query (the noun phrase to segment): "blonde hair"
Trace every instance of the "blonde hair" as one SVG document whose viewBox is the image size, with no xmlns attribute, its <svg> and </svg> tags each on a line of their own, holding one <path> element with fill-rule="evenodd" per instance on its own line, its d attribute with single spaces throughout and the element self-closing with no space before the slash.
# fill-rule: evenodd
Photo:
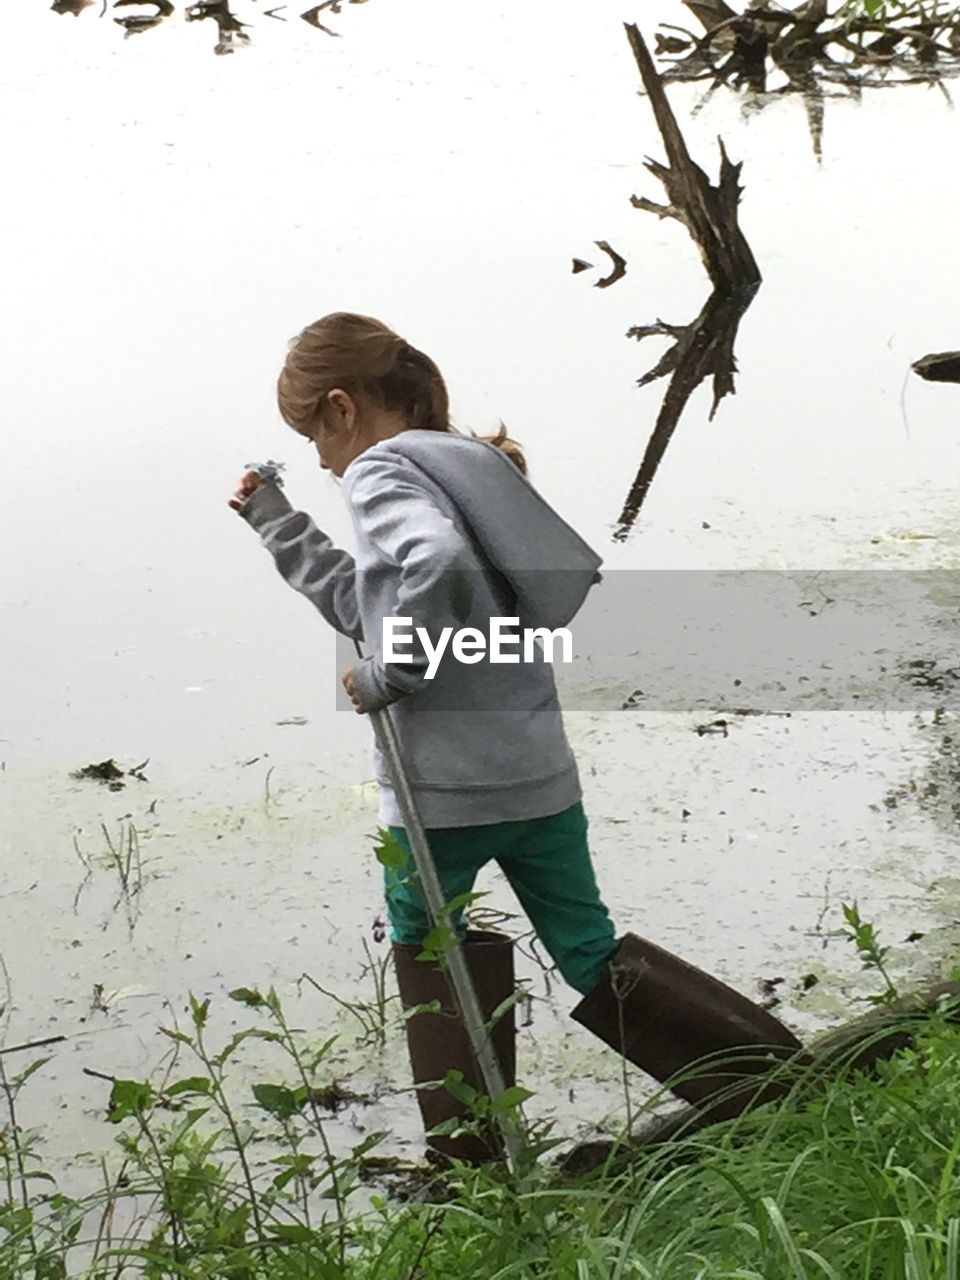
<svg viewBox="0 0 960 1280">
<path fill-rule="evenodd" d="M 302 434 L 308 434 L 329 391 L 337 387 L 379 408 L 403 415 L 408 427 L 445 432 L 456 432 L 450 421 L 448 391 L 438 367 L 430 357 L 408 343 L 383 323 L 369 316 L 341 312 L 328 314 L 305 328 L 293 339 L 277 384 L 278 407 L 285 422 Z M 497 446 L 526 475 L 527 466 L 521 446 L 509 436 L 503 423 L 494 435 L 475 437 Z"/>
</svg>

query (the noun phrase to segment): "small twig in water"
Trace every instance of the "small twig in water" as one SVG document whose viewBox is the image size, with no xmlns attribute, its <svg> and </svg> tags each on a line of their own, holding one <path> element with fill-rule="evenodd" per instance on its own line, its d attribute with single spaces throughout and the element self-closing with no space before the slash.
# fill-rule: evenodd
<svg viewBox="0 0 960 1280">
<path fill-rule="evenodd" d="M 804 936 L 820 938 L 824 950 L 831 942 L 846 935 L 844 930 L 824 930 L 824 922 L 832 910 L 831 882 L 833 870 L 827 872 L 824 882 L 822 903 L 814 927 Z"/>
<path fill-rule="evenodd" d="M 98 1079 L 112 1084 L 116 1083 L 116 1077 L 110 1074 L 103 1073 L 91 1068 L 83 1067 L 82 1073 L 92 1078 Z"/>
<path fill-rule="evenodd" d="M 0 1056 L 43 1047 L 63 1042 L 67 1039 L 65 1035 L 57 1035 L 8 1047 L 0 1048 Z"/>
<path fill-rule="evenodd" d="M 127 819 L 120 823 L 119 849 L 113 845 L 105 824 L 101 825 L 109 847 L 111 858 L 120 879 L 121 891 L 113 906 L 111 914 L 123 903 L 125 911 L 129 934 L 132 938 L 140 912 L 139 898 L 143 883 L 141 858 L 137 831 L 131 820 Z M 137 897 L 137 903 L 132 902 Z"/>
<path fill-rule="evenodd" d="M 627 268 L 626 260 L 604 240 L 595 242 L 598 248 L 610 257 L 612 264 L 612 270 L 607 276 L 595 282 L 595 288 L 606 288 L 620 280 L 625 276 Z"/>
<path fill-rule="evenodd" d="M 84 877 L 77 889 L 73 902 L 73 911 L 75 915 L 77 914 L 80 897 L 92 878 L 93 870 L 89 860 L 83 853 L 80 848 L 76 832 L 73 837 L 73 847 L 86 872 Z"/>
</svg>

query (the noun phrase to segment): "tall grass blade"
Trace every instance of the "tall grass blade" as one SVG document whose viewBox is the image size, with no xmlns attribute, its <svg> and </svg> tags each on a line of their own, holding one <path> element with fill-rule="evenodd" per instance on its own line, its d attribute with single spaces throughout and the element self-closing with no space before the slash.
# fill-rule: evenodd
<svg viewBox="0 0 960 1280">
<path fill-rule="evenodd" d="M 947 1224 L 947 1243 L 945 1280 L 960 1280 L 960 1218 L 951 1218 Z"/>
<path fill-rule="evenodd" d="M 819 1267 L 828 1280 L 846 1280 L 819 1252 L 806 1248 L 800 1250 L 802 1256 L 808 1259 Z"/>
<path fill-rule="evenodd" d="M 776 1198 L 777 1203 L 781 1208 L 786 1204 L 793 1183 L 802 1166 L 810 1156 L 818 1150 L 817 1145 L 811 1145 L 799 1154 L 792 1162 L 783 1179 Z"/>
<path fill-rule="evenodd" d="M 629 1214 L 627 1228 L 622 1241 L 618 1259 L 611 1275 L 611 1280 L 622 1280 L 627 1265 L 630 1260 L 630 1252 L 634 1238 L 641 1224 L 643 1215 L 641 1209 L 636 1209 Z M 651 1274 L 645 1267 L 641 1274 L 646 1278 Z"/>
<path fill-rule="evenodd" d="M 809 1280 L 808 1274 L 798 1249 L 789 1231 L 780 1208 L 776 1201 L 770 1196 L 762 1197 L 761 1203 L 769 1218 L 774 1232 L 790 1265 L 790 1273 L 793 1280 Z"/>
<path fill-rule="evenodd" d="M 942 1228 L 950 1190 L 954 1181 L 957 1161 L 960 1154 L 960 1134 L 957 1134 L 951 1146 L 942 1171 L 937 1192 L 937 1225 Z"/>
<path fill-rule="evenodd" d="M 907 1243 L 904 1255 L 904 1268 L 905 1280 L 931 1280 L 925 1258 L 925 1251 L 921 1248 L 913 1223 L 906 1219 L 900 1219 L 900 1226 L 906 1239 Z"/>
</svg>

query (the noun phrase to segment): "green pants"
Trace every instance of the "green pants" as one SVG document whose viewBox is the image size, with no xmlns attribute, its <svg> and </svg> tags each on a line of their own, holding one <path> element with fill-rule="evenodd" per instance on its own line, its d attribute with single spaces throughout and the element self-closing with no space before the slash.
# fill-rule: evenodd
<svg viewBox="0 0 960 1280">
<path fill-rule="evenodd" d="M 483 826 L 428 830 L 427 836 L 447 902 L 472 890 L 478 872 L 487 863 L 494 860 L 503 871 L 544 946 L 566 981 L 584 995 L 597 984 L 618 944 L 613 925 L 599 895 L 587 841 L 587 818 L 580 803 L 548 817 Z M 390 831 L 407 852 L 406 864 L 384 870 L 386 902 L 394 942 L 419 943 L 431 928 L 404 828 L 390 827 Z"/>
</svg>

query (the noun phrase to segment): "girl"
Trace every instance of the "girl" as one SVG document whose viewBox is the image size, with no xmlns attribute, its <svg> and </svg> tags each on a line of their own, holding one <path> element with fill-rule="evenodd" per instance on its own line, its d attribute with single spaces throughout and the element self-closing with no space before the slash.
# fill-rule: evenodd
<svg viewBox="0 0 960 1280">
<path fill-rule="evenodd" d="M 293 509 L 277 484 L 251 470 L 244 474 L 230 503 L 259 534 L 284 578 L 311 601 L 338 633 L 364 642 L 368 652 L 342 679 L 358 713 L 389 707 L 447 901 L 469 892 L 481 867 L 492 860 L 499 865 L 564 979 L 585 997 L 572 1016 L 661 1080 L 705 1053 L 747 1044 L 798 1045 L 777 1021 L 711 978 L 706 1000 L 684 993 L 683 1027 L 650 1036 L 651 1021 L 663 1017 L 664 983 L 689 982 L 696 971 L 630 934 L 618 940 L 593 875 L 577 768 L 565 734 L 551 666 L 538 649 L 532 662 L 459 661 L 448 652 L 428 680 L 429 655 L 444 627 L 489 632 L 491 618 L 517 618 L 523 627 L 565 627 L 598 577 L 599 558 L 543 500 L 525 477 L 524 455 L 504 429 L 486 441 L 461 435 L 451 427 L 446 386 L 435 363 L 377 319 L 336 312 L 309 326 L 293 341 L 277 384 L 283 420 L 316 449 L 321 467 L 339 477 L 353 519 L 356 547 L 354 556 L 336 547 L 305 513 Z M 406 1020 L 416 1083 L 441 1079 L 453 1068 L 476 1082 L 470 1049 L 438 967 L 416 959 L 430 927 L 391 784 L 378 757 L 382 820 L 405 853 L 402 862 L 385 868 L 385 891 L 401 997 L 407 1008 L 441 996 L 445 1011 Z M 466 936 L 465 949 L 487 1017 L 514 993 L 510 943 L 494 935 Z M 426 1127 L 460 1113 L 451 1093 L 437 1089 L 419 1092 Z M 404 618 L 414 637 L 402 662 L 382 644 L 384 619 Z M 512 1012 L 500 1017 L 493 1035 L 508 1084 L 513 1080 Z M 480 1137 L 430 1138 L 434 1148 L 469 1159 L 487 1154 Z M 694 1102 L 714 1098 L 718 1080 L 703 1075 L 676 1088 Z M 662 987 L 651 987 L 652 966 Z"/>
</svg>

